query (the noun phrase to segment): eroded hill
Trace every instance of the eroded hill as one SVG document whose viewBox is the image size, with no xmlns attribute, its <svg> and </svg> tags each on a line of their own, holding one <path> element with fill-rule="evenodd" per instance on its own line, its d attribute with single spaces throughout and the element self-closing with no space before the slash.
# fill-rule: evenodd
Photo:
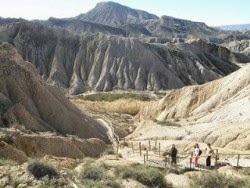
<svg viewBox="0 0 250 188">
<path fill-rule="evenodd" d="M 170 90 L 164 98 L 141 111 L 138 117 L 140 120 L 138 128 L 131 136 L 131 139 L 141 137 L 141 139 L 150 138 L 166 138 L 172 142 L 177 142 L 180 146 L 185 148 L 188 143 L 191 142 L 212 143 L 214 146 L 228 150 L 232 149 L 240 151 L 248 151 L 250 148 L 250 139 L 249 135 L 250 127 L 250 118 L 249 114 L 250 104 L 250 66 L 248 65 L 225 77 L 205 84 L 200 86 L 190 86 L 175 90 Z M 175 120 L 175 124 L 168 123 Z M 161 126 L 161 124 L 166 124 L 166 126 Z M 145 119 L 149 120 L 148 123 Z"/>
<path fill-rule="evenodd" d="M 71 135 L 76 135 L 82 138 L 91 138 L 93 137 L 101 139 L 107 142 L 109 141 L 107 137 L 105 129 L 96 121 L 81 112 L 73 105 L 58 91 L 54 88 L 48 85 L 40 78 L 32 65 L 28 62 L 24 62 L 22 58 L 10 44 L 5 43 L 0 46 L 0 105 L 0 123 L 1 127 L 9 127 L 16 123 L 25 126 L 26 129 L 33 131 L 49 131 L 64 135 L 70 134 Z"/>
<path fill-rule="evenodd" d="M 25 60 L 33 63 L 41 76 L 51 84 L 60 88 L 65 92 L 69 91 L 70 94 L 78 94 L 83 92 L 92 90 L 99 91 L 109 91 L 116 89 L 154 90 L 180 88 L 187 85 L 200 84 L 222 77 L 240 68 L 232 62 L 240 60 L 235 55 L 225 48 L 202 40 L 195 40 L 177 43 L 169 42 L 162 44 L 155 43 L 149 44 L 138 40 L 140 39 L 100 34 L 90 35 L 85 35 L 81 37 L 72 35 L 64 30 L 48 28 L 39 24 L 25 23 L 15 23 L 1 26 L 0 31 L 0 41 L 6 41 L 14 45 Z M 243 62 L 246 62 L 246 56 Z"/>
</svg>

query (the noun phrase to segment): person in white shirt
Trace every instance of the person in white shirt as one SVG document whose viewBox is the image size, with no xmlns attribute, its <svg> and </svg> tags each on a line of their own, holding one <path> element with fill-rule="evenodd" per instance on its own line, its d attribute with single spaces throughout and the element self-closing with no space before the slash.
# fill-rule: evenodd
<svg viewBox="0 0 250 188">
<path fill-rule="evenodd" d="M 198 144 L 196 143 L 194 147 L 194 153 L 193 151 L 194 161 L 194 166 L 197 167 L 199 166 L 198 162 L 199 158 L 200 149 Z"/>
</svg>

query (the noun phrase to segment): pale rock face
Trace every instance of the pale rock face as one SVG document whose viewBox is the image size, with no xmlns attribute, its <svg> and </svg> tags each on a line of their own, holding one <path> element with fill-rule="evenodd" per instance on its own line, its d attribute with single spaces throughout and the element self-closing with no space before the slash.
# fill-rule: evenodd
<svg viewBox="0 0 250 188">
<path fill-rule="evenodd" d="M 21 164 L 22 163 L 27 162 L 28 160 L 28 158 L 24 151 L 19 150 L 12 146 L 2 141 L 0 143 L 0 154 L 1 158 L 5 158 L 13 160 Z"/>
<path fill-rule="evenodd" d="M 250 40 L 241 40 L 239 41 L 234 41 L 227 43 L 225 43 L 222 45 L 226 47 L 233 52 L 241 53 L 247 55 L 249 58 L 250 54 Z"/>
<path fill-rule="evenodd" d="M 42 157 L 45 155 L 51 155 L 59 157 L 77 158 L 90 157 L 97 157 L 104 152 L 107 147 L 106 144 L 102 140 L 94 138 L 88 139 L 82 139 L 71 137 L 72 138 L 67 137 L 51 136 L 45 134 L 43 135 L 38 135 L 32 134 L 34 135 L 19 135 L 15 136 L 15 140 L 14 144 L 15 148 L 19 150 L 24 152 L 29 157 Z"/>
<path fill-rule="evenodd" d="M 190 142 L 210 143 L 215 147 L 224 148 L 226 152 L 232 149 L 240 151 L 249 151 L 250 147 L 250 139 L 249 135 L 250 125 L 250 116 L 249 112 L 250 108 L 250 65 L 246 65 L 239 70 L 223 78 L 198 86 L 190 86 L 179 89 L 168 91 L 165 97 L 144 109 L 138 114 L 138 118 L 142 121 L 141 126 L 136 129 L 133 136 L 142 135 L 145 137 L 164 137 L 170 140 L 176 140 L 178 137 L 183 143 Z M 149 126 L 143 125 L 143 121 L 153 119 L 160 121 L 172 121 L 177 118 L 182 120 L 178 123 L 183 126 L 177 128 L 173 127 L 160 127 L 158 124 L 157 132 L 153 129 L 157 126 Z"/>
<path fill-rule="evenodd" d="M 250 106 L 249 96 L 250 96 L 249 88 L 250 84 L 250 75 L 249 77 L 250 66 L 247 65 L 238 71 L 233 73 L 228 76 L 206 84 L 199 86 L 194 86 L 186 87 L 181 89 L 169 91 L 165 97 L 158 102 L 155 106 L 154 114 L 157 119 L 162 120 L 170 118 L 181 117 L 193 116 L 203 114 L 197 121 L 201 123 L 219 122 L 226 121 L 242 121 L 249 120 L 250 118 L 248 111 Z"/>
</svg>

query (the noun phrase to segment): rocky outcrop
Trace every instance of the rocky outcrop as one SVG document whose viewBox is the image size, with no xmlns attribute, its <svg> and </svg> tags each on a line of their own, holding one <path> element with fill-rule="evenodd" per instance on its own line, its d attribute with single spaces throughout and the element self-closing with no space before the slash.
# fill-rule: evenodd
<svg viewBox="0 0 250 188">
<path fill-rule="evenodd" d="M 97 157 L 101 155 L 107 148 L 106 144 L 99 139 L 93 138 L 85 140 L 73 137 L 62 137 L 51 135 L 42 134 L 40 135 L 19 135 L 15 136 L 15 140 L 13 146 L 17 149 L 24 152 L 28 157 L 42 157 L 45 155 L 51 155 L 59 157 L 77 158 L 90 157 Z"/>
<path fill-rule="evenodd" d="M 54 88 L 46 84 L 38 75 L 34 67 L 30 63 L 24 62 L 22 58 L 10 44 L 5 43 L 0 46 L 0 117 L 1 121 L 0 122 L 2 127 L 10 126 L 15 123 L 18 123 L 24 125 L 26 129 L 34 131 L 52 131 L 64 135 L 69 134 L 76 135 L 82 138 L 91 138 L 93 137 L 101 139 L 107 142 L 109 141 L 106 135 L 105 129 L 96 121 L 81 112 L 72 104 L 58 91 Z"/>
<path fill-rule="evenodd" d="M 2 141 L 0 143 L 0 157 L 3 158 L 10 159 L 15 161 L 21 164 L 22 163 L 27 162 L 28 160 L 28 158 L 26 154 L 22 151 L 21 151 Z"/>
<path fill-rule="evenodd" d="M 2 128 L 0 138 L 0 157 L 11 159 L 20 163 L 26 162 L 28 159 L 28 157 L 33 158 L 39 158 L 48 155 L 60 157 L 74 158 L 93 157 L 98 157 L 108 148 L 105 142 L 97 138 L 81 139 L 75 136 L 64 136 L 64 137 L 48 132 L 40 132 L 37 134 L 29 132 L 31 131 L 25 130 L 21 131 L 15 128 Z"/>
<path fill-rule="evenodd" d="M 242 53 L 249 57 L 250 57 L 250 40 L 242 40 L 240 41 L 233 41 L 228 43 L 224 43 L 223 45 L 233 52 L 240 53 Z"/>
<path fill-rule="evenodd" d="M 91 35 L 86 35 L 81 37 L 70 34 L 62 30 L 54 29 L 45 27 L 38 24 L 24 23 L 26 24 L 13 24 L 0 27 L 0 41 L 7 41 L 15 46 L 24 59 L 34 64 L 36 68 L 43 78 L 51 84 L 60 88 L 65 91 L 69 90 L 70 94 L 78 94 L 89 90 L 104 91 L 109 91 L 115 89 L 157 90 L 178 88 L 192 84 L 201 84 L 218 78 L 226 75 L 238 69 L 236 65 L 231 62 L 233 55 L 225 48 L 205 42 L 204 40 L 194 40 L 187 43 L 173 43 L 169 42 L 164 44 L 145 43 L 135 38 L 128 38 L 101 34 Z"/>
</svg>

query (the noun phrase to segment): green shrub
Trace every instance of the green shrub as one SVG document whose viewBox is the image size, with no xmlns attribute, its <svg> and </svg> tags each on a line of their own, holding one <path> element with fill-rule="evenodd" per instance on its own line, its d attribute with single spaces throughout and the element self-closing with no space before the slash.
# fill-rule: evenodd
<svg viewBox="0 0 250 188">
<path fill-rule="evenodd" d="M 187 168 L 180 168 L 176 167 L 174 168 L 170 167 L 165 171 L 168 173 L 178 174 L 177 175 L 183 174 L 187 172 L 194 171 L 193 169 Z"/>
<path fill-rule="evenodd" d="M 163 174 L 157 169 L 142 165 L 138 166 L 134 167 L 136 168 L 128 167 L 116 167 L 115 172 L 117 175 L 121 176 L 121 178 L 125 179 L 130 178 L 140 182 L 141 183 L 147 186 L 151 187 L 155 187 L 162 188 L 171 187 L 171 185 L 167 183 L 165 179 Z"/>
<path fill-rule="evenodd" d="M 13 144 L 14 142 L 14 137 L 10 134 L 5 134 L 1 139 L 8 144 Z"/>
<path fill-rule="evenodd" d="M 56 185 L 56 179 L 52 178 L 50 179 L 47 175 L 43 177 L 42 177 L 39 183 L 39 188 L 51 188 L 56 187 L 57 183 Z"/>
<path fill-rule="evenodd" d="M 172 46 L 172 48 L 170 48 L 170 53 L 171 53 L 175 56 L 179 56 L 177 57 L 183 58 L 184 56 L 182 51 L 176 46 Z"/>
<path fill-rule="evenodd" d="M 105 154 L 112 155 L 116 154 L 115 153 L 114 149 L 112 148 L 108 148 L 105 152 Z"/>
<path fill-rule="evenodd" d="M 122 188 L 123 187 L 119 178 L 112 178 L 110 177 L 107 181 L 106 185 L 108 186 L 106 187 L 113 188 Z"/>
<path fill-rule="evenodd" d="M 84 188 L 103 188 L 104 187 L 103 183 L 95 180 L 87 179 L 82 179 L 81 182 L 84 186 Z"/>
<path fill-rule="evenodd" d="M 227 176 L 227 175 L 216 172 L 211 172 L 207 173 L 203 173 L 199 176 L 197 175 L 192 177 L 193 182 L 191 182 L 190 187 L 193 188 L 198 188 L 196 187 L 205 188 L 241 188 L 248 187 L 250 186 L 249 181 L 243 179 L 239 179 L 238 177 Z"/>
<path fill-rule="evenodd" d="M 151 100 L 150 97 L 149 97 L 145 95 L 130 93 L 98 93 L 94 94 L 82 96 L 79 97 L 80 99 L 92 101 L 102 101 L 111 102 L 115 101 L 119 99 L 134 99 L 142 101 L 149 101 Z"/>
<path fill-rule="evenodd" d="M 18 163 L 12 160 L 4 158 L 0 158 L 0 166 L 14 166 L 18 165 Z"/>
<path fill-rule="evenodd" d="M 167 120 L 163 121 L 159 121 L 155 119 L 154 122 L 155 122 L 163 126 L 170 126 L 181 127 L 181 125 L 177 123 L 170 121 Z"/>
<path fill-rule="evenodd" d="M 108 187 L 111 188 L 120 188 L 122 187 L 120 181 L 119 183 L 119 178 L 115 177 L 114 177 L 106 173 L 108 168 L 108 167 L 103 164 L 104 165 L 89 164 L 85 164 L 87 165 L 84 165 L 83 169 L 80 173 L 79 178 L 82 185 L 87 188 L 93 188 L 91 187 L 100 188 Z"/>
<path fill-rule="evenodd" d="M 250 176 L 250 167 L 242 167 L 244 168 L 240 168 L 239 171 L 242 175 L 246 175 Z"/>
<path fill-rule="evenodd" d="M 68 183 L 69 184 L 66 179 L 62 178 L 54 179 L 56 178 L 49 178 L 47 175 L 42 178 L 40 180 L 38 184 L 38 187 L 41 188 L 48 188 L 63 187 L 68 187 Z"/>
<path fill-rule="evenodd" d="M 102 166 L 91 164 L 87 164 L 87 166 L 86 164 L 80 174 L 80 179 L 85 179 L 96 180 L 100 180 L 104 179 L 105 175 L 105 168 Z"/>
<path fill-rule="evenodd" d="M 39 179 L 44 177 L 47 176 L 50 178 L 57 177 L 58 175 L 57 171 L 51 166 L 50 166 L 39 161 L 35 161 L 37 160 L 33 161 L 32 161 L 28 164 L 27 169 L 35 178 Z"/>
</svg>

